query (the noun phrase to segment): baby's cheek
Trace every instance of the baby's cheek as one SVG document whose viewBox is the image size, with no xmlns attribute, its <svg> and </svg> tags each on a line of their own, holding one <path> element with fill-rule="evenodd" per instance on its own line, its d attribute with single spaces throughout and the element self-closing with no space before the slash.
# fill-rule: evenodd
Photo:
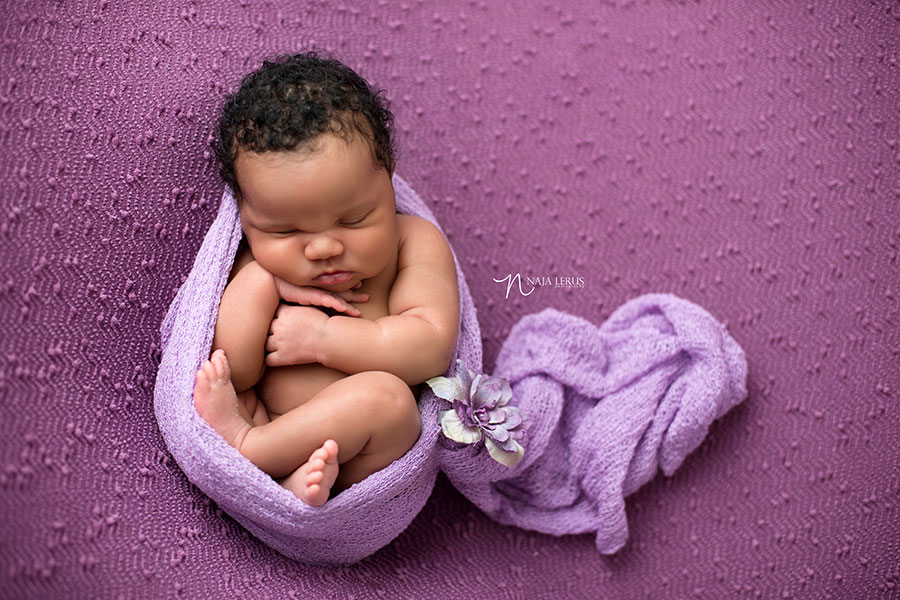
<svg viewBox="0 0 900 600">
<path fill-rule="evenodd" d="M 257 243 L 256 248 L 251 247 L 255 258 L 262 267 L 271 273 L 290 282 L 294 278 L 290 276 L 289 270 L 291 265 L 296 262 L 289 259 L 289 253 L 283 244 L 276 241 L 266 240 Z"/>
<path fill-rule="evenodd" d="M 379 261 L 379 267 L 383 268 L 390 260 L 398 245 L 398 241 L 396 237 L 390 229 L 386 229 L 372 241 L 372 247 L 370 248 L 371 256 Z"/>
<path fill-rule="evenodd" d="M 370 240 L 367 244 L 357 246 L 357 256 L 361 257 L 361 265 L 364 271 L 368 272 L 370 271 L 369 275 L 373 275 L 381 270 L 381 265 L 382 261 L 381 256 L 382 251 L 380 244 L 374 242 Z"/>
<path fill-rule="evenodd" d="M 274 268 L 278 269 L 281 278 L 297 285 L 304 285 L 303 277 L 308 276 L 303 269 L 306 259 L 303 255 L 303 245 L 296 243 L 284 243 L 279 246 L 275 258 L 275 264 Z"/>
</svg>

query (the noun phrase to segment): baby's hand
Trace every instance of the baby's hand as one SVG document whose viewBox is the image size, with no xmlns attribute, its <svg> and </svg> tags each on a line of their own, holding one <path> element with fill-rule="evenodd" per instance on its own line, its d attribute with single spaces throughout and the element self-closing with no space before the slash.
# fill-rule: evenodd
<svg viewBox="0 0 900 600">
<path fill-rule="evenodd" d="M 331 308 L 337 311 L 345 313 L 349 316 L 360 316 L 360 311 L 348 303 L 351 302 L 366 302 L 369 298 L 368 294 L 354 291 L 361 286 L 362 282 L 358 283 L 353 289 L 347 291 L 334 293 L 318 288 L 310 286 L 298 286 L 275 277 L 276 288 L 280 297 L 287 301 L 308 306 L 313 305 Z"/>
<path fill-rule="evenodd" d="M 308 306 L 297 306 L 280 304 L 270 325 L 269 333 L 266 339 L 265 349 L 268 353 L 265 359 L 266 366 L 284 366 L 320 362 L 317 352 L 322 346 L 320 339 L 329 317 L 319 309 Z"/>
</svg>

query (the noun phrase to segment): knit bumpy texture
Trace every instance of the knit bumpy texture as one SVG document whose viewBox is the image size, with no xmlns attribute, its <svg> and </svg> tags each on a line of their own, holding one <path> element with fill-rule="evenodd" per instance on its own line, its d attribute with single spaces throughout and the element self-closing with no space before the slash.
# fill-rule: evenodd
<svg viewBox="0 0 900 600">
<path fill-rule="evenodd" d="M 323 507 L 309 507 L 230 446 L 196 413 L 192 398 L 195 373 L 210 352 L 219 303 L 242 236 L 237 206 L 227 188 L 216 219 L 209 229 L 189 275 L 173 301 L 161 328 L 163 352 L 155 390 L 155 414 L 168 448 L 189 479 L 221 507 L 265 543 L 292 558 L 314 564 L 348 564 L 368 556 L 400 534 L 421 509 L 432 490 L 437 470 L 435 446 L 440 429 L 437 424 L 438 400 L 427 390 L 419 400 L 423 426 L 419 440 L 403 457 L 327 502 Z M 481 340 L 475 310 L 465 279 L 457 266 L 460 295 L 461 323 L 453 365 L 458 358 L 472 368 L 482 368 Z M 393 178 L 398 211 L 419 216 L 439 226 L 429 209 L 401 178 Z"/>
<path fill-rule="evenodd" d="M 628 537 L 624 498 L 654 477 L 659 467 L 670 476 L 703 440 L 712 421 L 720 417 L 746 397 L 747 366 L 743 350 L 707 311 L 672 294 L 647 294 L 626 302 L 599 328 L 584 319 L 549 308 L 519 320 L 500 350 L 495 374 L 512 382 L 513 400 L 531 420 L 522 461 L 512 470 L 484 463 L 491 471 L 466 468 L 471 456 L 442 456 L 442 467 L 456 487 L 493 518 L 504 523 L 552 534 L 595 532 L 598 551 L 609 554 L 621 549 Z"/>
<path fill-rule="evenodd" d="M 227 189 L 216 219 L 208 231 L 189 275 L 177 294 L 162 325 L 162 357 L 155 388 L 155 413 L 166 444 L 187 477 L 222 508 L 265 543 L 293 559 L 316 564 L 348 564 L 370 555 L 400 534 L 426 503 L 440 467 L 466 496 L 498 521 L 556 534 L 596 531 L 598 550 L 613 553 L 627 538 L 623 498 L 654 476 L 658 465 L 669 475 L 704 438 L 708 424 L 746 396 L 744 352 L 712 317 L 697 306 L 670 295 L 646 295 L 625 304 L 599 329 L 583 319 L 548 309 L 522 319 L 512 331 L 498 359 L 497 373 L 513 382 L 513 400 L 532 422 L 524 440 L 525 458 L 512 469 L 492 461 L 483 445 L 461 446 L 442 438 L 437 412 L 447 404 L 426 388 L 419 400 L 423 431 L 414 447 L 401 458 L 317 508 L 306 505 L 232 448 L 197 415 L 192 399 L 195 372 L 210 353 L 218 306 L 242 235 L 236 202 Z M 454 376 L 458 359 L 474 372 L 482 369 L 481 337 L 472 297 L 457 262 L 461 315 L 458 343 L 449 376 Z M 398 211 L 437 222 L 429 209 L 401 178 L 393 177 Z"/>
</svg>

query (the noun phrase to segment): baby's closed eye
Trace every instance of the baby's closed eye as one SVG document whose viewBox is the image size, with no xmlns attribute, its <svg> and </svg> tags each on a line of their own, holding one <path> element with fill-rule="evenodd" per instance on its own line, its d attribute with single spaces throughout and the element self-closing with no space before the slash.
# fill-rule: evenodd
<svg viewBox="0 0 900 600">
<path fill-rule="evenodd" d="M 345 226 L 351 226 L 361 224 L 372 212 L 370 211 L 358 217 L 345 220 L 340 222 L 340 225 Z"/>
</svg>

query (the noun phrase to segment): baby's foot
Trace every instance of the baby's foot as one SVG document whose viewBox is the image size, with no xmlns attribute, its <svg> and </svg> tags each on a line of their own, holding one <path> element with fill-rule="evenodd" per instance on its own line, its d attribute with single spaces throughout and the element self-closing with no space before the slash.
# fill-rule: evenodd
<svg viewBox="0 0 900 600">
<path fill-rule="evenodd" d="M 290 490 L 305 503 L 314 506 L 321 506 L 327 501 L 331 489 L 334 484 L 339 468 L 337 460 L 338 446 L 334 440 L 328 440 L 312 454 L 307 462 L 281 481 L 281 485 Z"/>
<path fill-rule="evenodd" d="M 231 373 L 229 364 L 223 350 L 217 349 L 209 360 L 204 362 L 197 373 L 194 391 L 194 403 L 197 411 L 203 419 L 232 446 L 240 450 L 241 445 L 252 425 L 241 416 L 238 407 L 238 399 L 230 378 Z"/>
</svg>

